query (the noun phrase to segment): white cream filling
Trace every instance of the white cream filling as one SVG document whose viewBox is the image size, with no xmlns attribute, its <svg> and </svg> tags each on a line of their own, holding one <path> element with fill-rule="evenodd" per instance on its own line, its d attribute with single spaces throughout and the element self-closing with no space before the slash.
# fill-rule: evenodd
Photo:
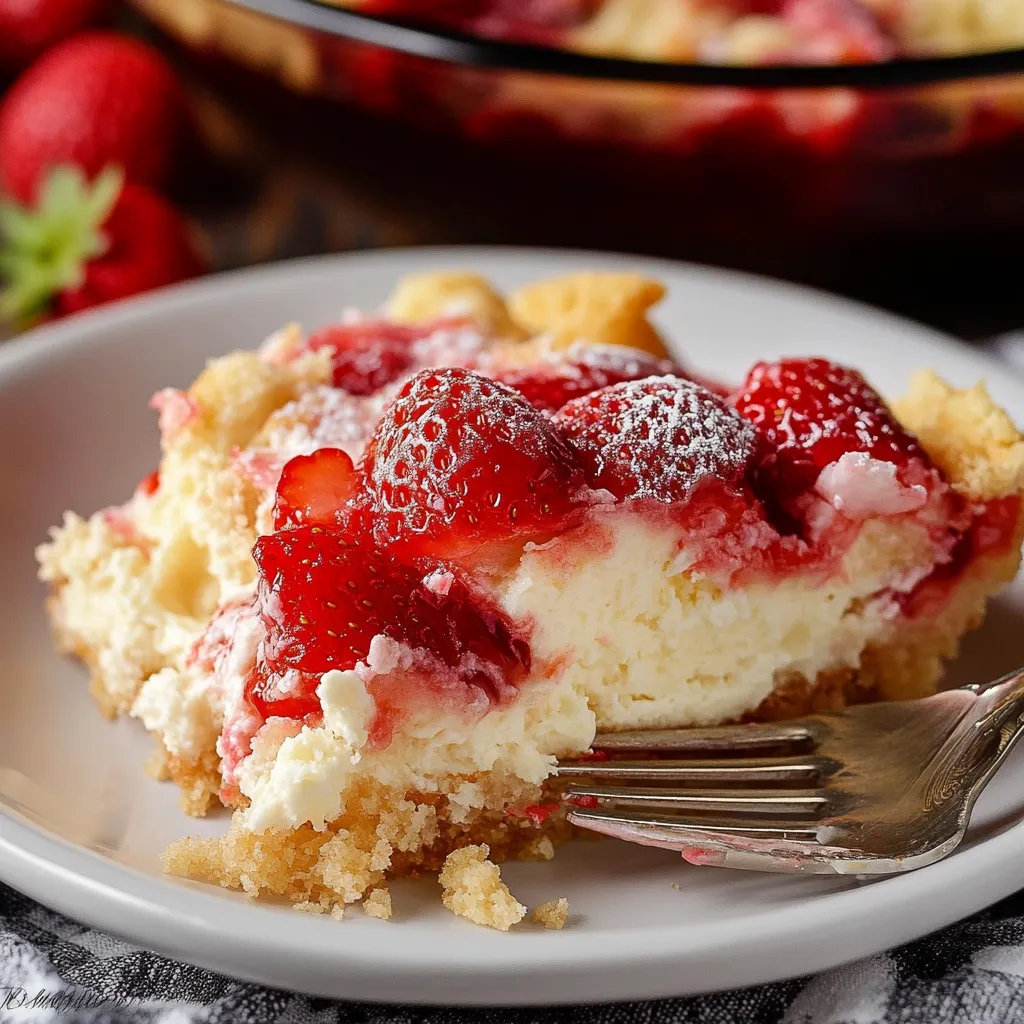
<svg viewBox="0 0 1024 1024">
<path fill-rule="evenodd" d="M 894 515 L 918 510 L 928 502 L 928 490 L 921 484 L 905 485 L 897 479 L 897 467 L 893 463 L 874 459 L 865 453 L 848 452 L 822 470 L 815 484 L 815 491 L 835 508 L 849 518 L 861 520 L 877 516 Z"/>
<path fill-rule="evenodd" d="M 568 536 L 528 550 L 496 595 L 510 616 L 533 623 L 534 675 L 523 683 L 517 701 L 482 715 L 457 715 L 429 707 L 413 711 L 385 749 L 365 745 L 371 707 L 363 681 L 401 664 L 401 649 L 385 637 L 376 638 L 368 663 L 351 672 L 326 674 L 318 690 L 324 709 L 324 724 L 289 735 L 268 724 L 239 773 L 240 788 L 250 799 L 245 822 L 251 830 L 293 827 L 308 821 L 320 829 L 344 810 L 347 790 L 356 779 L 370 779 L 383 786 L 432 792 L 450 777 L 497 771 L 537 784 L 551 774 L 557 757 L 589 748 L 596 729 L 710 724 L 733 719 L 757 707 L 780 681 L 798 673 L 811 680 L 825 670 L 856 665 L 867 643 L 885 641 L 891 627 L 891 603 L 872 599 L 879 590 L 911 582 L 930 561 L 932 550 L 925 531 L 913 523 L 867 522 L 836 573 L 824 584 L 796 576 L 725 591 L 693 571 L 676 571 L 677 531 L 613 511 L 605 517 L 609 544 L 588 546 Z M 478 784 L 466 783 L 456 799 L 467 808 L 481 806 L 485 798 Z M 547 679 L 543 667 L 561 658 L 566 664 Z"/>
</svg>

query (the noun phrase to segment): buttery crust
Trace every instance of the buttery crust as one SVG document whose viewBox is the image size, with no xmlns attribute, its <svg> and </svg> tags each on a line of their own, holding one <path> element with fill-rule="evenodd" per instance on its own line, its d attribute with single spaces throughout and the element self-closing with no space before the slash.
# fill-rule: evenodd
<svg viewBox="0 0 1024 1024">
<path fill-rule="evenodd" d="M 527 331 L 512 319 L 505 301 L 489 282 L 480 276 L 469 272 L 435 272 L 408 276 L 400 281 L 389 299 L 387 310 L 389 317 L 402 323 L 424 323 L 444 316 L 464 315 L 498 337 L 516 341 L 526 340 Z"/>
<path fill-rule="evenodd" d="M 454 821 L 446 797 L 436 794 L 407 794 L 365 782 L 351 794 L 348 811 L 320 833 L 307 825 L 293 830 L 276 830 L 257 835 L 241 828 L 237 815 L 225 836 L 210 838 L 185 838 L 172 844 L 163 856 L 163 868 L 169 873 L 240 890 L 252 897 L 267 895 L 287 898 L 292 903 L 310 902 L 328 908 L 358 901 L 389 877 L 441 872 L 451 852 L 474 844 L 487 846 L 489 859 L 496 863 L 510 859 L 547 860 L 554 853 L 554 844 L 567 840 L 573 832 L 561 814 L 553 814 L 541 824 L 505 813 L 504 807 L 524 807 L 557 799 L 557 786 L 533 787 L 515 778 L 478 780 L 488 787 L 488 804 L 497 810 L 477 810 Z M 466 779 L 451 779 L 453 790 Z M 459 888 L 452 873 L 452 889 Z"/>
<path fill-rule="evenodd" d="M 922 445 L 950 482 L 961 494 L 973 501 L 986 501 L 1020 493 L 1024 488 L 1024 438 L 1005 411 L 996 405 L 983 382 L 964 390 L 953 389 L 931 370 L 924 370 L 916 374 L 906 395 L 892 404 L 893 411 L 904 426 L 919 438 Z"/>
<path fill-rule="evenodd" d="M 660 357 L 667 357 L 668 353 L 663 341 L 647 319 L 647 311 L 664 297 L 665 289 L 660 282 L 629 273 L 582 272 L 539 282 L 514 291 L 508 300 L 511 316 L 532 334 L 545 336 L 556 349 L 567 348 L 577 341 L 624 346 L 642 350 Z"/>
</svg>

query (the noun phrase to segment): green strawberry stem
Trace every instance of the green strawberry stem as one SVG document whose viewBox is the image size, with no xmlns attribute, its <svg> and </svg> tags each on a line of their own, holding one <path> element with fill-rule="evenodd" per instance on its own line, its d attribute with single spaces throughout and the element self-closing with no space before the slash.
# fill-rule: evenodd
<svg viewBox="0 0 1024 1024">
<path fill-rule="evenodd" d="M 86 263 L 107 251 L 109 243 L 101 229 L 117 203 L 123 186 L 123 174 L 118 168 L 108 167 L 90 184 L 77 166 L 61 165 L 50 171 L 34 209 L 12 202 L 0 202 L 0 277 L 4 284 L 0 296 L 0 316 L 24 326 L 46 314 L 55 295 L 65 290 L 79 287 L 84 281 Z"/>
</svg>

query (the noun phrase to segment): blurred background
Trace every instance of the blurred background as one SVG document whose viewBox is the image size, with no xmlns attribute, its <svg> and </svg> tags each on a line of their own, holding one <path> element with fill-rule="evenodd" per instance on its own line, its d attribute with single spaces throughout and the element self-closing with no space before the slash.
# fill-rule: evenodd
<svg viewBox="0 0 1024 1024">
<path fill-rule="evenodd" d="M 183 220 L 196 253 L 127 283 L 78 280 L 20 219 L 4 218 L 6 290 L 23 322 L 71 311 L 173 277 L 308 254 L 410 244 L 491 243 L 585 247 L 684 258 L 802 281 L 871 302 L 975 340 L 1024 325 L 1024 2 L 1020 0 L 348 0 L 356 12 L 303 0 L 126 0 L 0 0 L 0 51 L 7 92 L 0 113 L 0 180 L 23 214 L 44 205 L 43 183 L 56 165 L 78 163 L 88 180 L 106 163 L 123 165 L 124 179 L 154 189 Z M 179 114 L 114 112 L 122 139 L 66 139 L 93 116 L 98 137 L 111 122 L 102 107 L 145 92 L 129 79 L 54 101 L 52 79 L 81 80 L 60 67 L 61 51 L 97 28 L 147 41 L 169 65 L 182 91 Z M 156 172 L 132 153 L 170 148 Z M 87 250 L 78 221 L 61 209 L 62 223 Z M 76 103 L 97 106 L 67 127 Z M 114 258 L 76 254 L 80 264 Z M 30 8 L 34 30 L 21 24 Z"/>
</svg>

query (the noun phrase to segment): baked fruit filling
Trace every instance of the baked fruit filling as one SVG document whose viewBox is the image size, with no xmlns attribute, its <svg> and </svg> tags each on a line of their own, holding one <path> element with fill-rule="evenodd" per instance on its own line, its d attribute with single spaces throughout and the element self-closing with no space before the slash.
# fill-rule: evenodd
<svg viewBox="0 0 1024 1024">
<path fill-rule="evenodd" d="M 672 360 L 646 314 L 662 288 L 635 275 L 581 274 L 533 285 L 504 298 L 472 274 L 432 274 L 404 280 L 381 313 L 353 314 L 307 338 L 294 326 L 271 337 L 259 350 L 214 360 L 189 391 L 157 395 L 164 458 L 126 504 L 83 520 L 70 513 L 39 555 L 59 643 L 86 660 L 102 708 L 138 717 L 158 740 L 153 772 L 180 784 L 190 814 L 221 802 L 235 810 L 226 836 L 178 841 L 165 855 L 166 870 L 338 915 L 349 902 L 380 918 L 391 912 L 388 876 L 440 869 L 445 905 L 479 922 L 507 929 L 527 913 L 502 884 L 494 861 L 510 856 L 547 859 L 568 834 L 555 775 L 556 758 L 587 752 L 597 730 L 695 725 L 785 717 L 862 701 L 932 693 L 963 632 L 980 624 L 987 599 L 1016 574 L 1021 558 L 1024 440 L 981 386 L 958 392 L 925 371 L 906 398 L 890 407 L 856 370 L 813 357 L 758 363 L 736 388 L 702 381 Z"/>
<path fill-rule="evenodd" d="M 336 4 L 376 16 L 417 21 L 491 39 L 508 40 L 621 57 L 731 64 L 859 64 L 883 62 L 897 57 L 954 55 L 1006 49 L 1024 43 L 1024 15 L 1015 0 L 732 0 L 540 0 L 526 3 L 492 0 L 333 0 Z"/>
</svg>

